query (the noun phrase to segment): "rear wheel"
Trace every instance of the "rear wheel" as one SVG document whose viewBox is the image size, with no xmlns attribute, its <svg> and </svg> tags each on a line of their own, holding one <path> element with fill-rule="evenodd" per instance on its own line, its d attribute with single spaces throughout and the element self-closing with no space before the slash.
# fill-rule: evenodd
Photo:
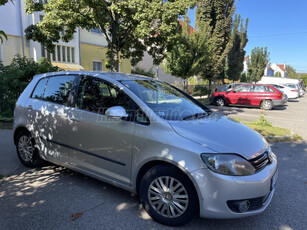
<svg viewBox="0 0 307 230">
<path fill-rule="evenodd" d="M 160 166 L 155 166 L 146 173 L 141 182 L 140 189 L 140 196 L 144 208 L 153 219 L 160 223 L 171 226 L 179 226 L 188 223 L 195 215 L 198 210 L 198 198 L 193 185 L 187 176 L 175 167 L 162 165 Z"/>
<path fill-rule="evenodd" d="M 37 167 L 42 165 L 44 161 L 40 157 L 38 153 L 38 149 L 35 146 L 35 142 L 33 138 L 29 132 L 25 130 L 21 130 L 17 136 L 16 142 L 16 146 L 17 154 L 21 162 L 27 167 Z"/>
<path fill-rule="evenodd" d="M 273 102 L 270 100 L 263 100 L 261 103 L 261 108 L 266 110 L 270 110 L 273 109 Z"/>
<path fill-rule="evenodd" d="M 214 103 L 218 106 L 225 106 L 225 101 L 222 97 L 218 97 L 214 99 Z"/>
</svg>

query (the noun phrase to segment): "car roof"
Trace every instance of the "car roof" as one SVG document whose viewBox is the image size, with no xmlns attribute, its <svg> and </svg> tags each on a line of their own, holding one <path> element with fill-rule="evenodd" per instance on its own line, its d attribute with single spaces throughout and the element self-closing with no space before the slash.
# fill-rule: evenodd
<svg viewBox="0 0 307 230">
<path fill-rule="evenodd" d="M 158 80 L 152 78 L 140 75 L 123 73 L 114 72 L 96 71 L 63 71 L 61 72 L 53 72 L 37 75 L 33 77 L 36 78 L 40 78 L 52 76 L 65 75 L 82 75 L 93 76 L 103 78 L 109 78 L 113 79 L 117 81 L 126 80 Z"/>
</svg>

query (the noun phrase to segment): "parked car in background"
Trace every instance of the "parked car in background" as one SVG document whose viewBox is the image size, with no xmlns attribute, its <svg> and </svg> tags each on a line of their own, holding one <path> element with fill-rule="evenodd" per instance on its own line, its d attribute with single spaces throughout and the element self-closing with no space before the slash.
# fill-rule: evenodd
<svg viewBox="0 0 307 230">
<path fill-rule="evenodd" d="M 243 82 L 241 83 L 235 83 L 227 84 L 222 87 L 219 87 L 215 89 L 215 92 L 226 92 L 231 90 L 242 84 L 243 84 Z"/>
<path fill-rule="evenodd" d="M 44 160 L 78 171 L 132 192 L 138 193 L 144 208 L 153 219 L 163 224 L 175 226 L 186 224 L 196 215 L 208 218 L 238 218 L 262 213 L 270 203 L 274 194 L 277 177 L 277 159 L 267 142 L 260 134 L 242 124 L 213 111 L 183 92 L 168 84 L 151 78 L 119 73 L 65 72 L 36 75 L 18 99 L 14 113 L 14 141 L 19 159 L 27 167 L 37 167 Z M 244 85 L 249 88 L 254 86 Z"/>
<path fill-rule="evenodd" d="M 277 89 L 272 86 L 268 85 L 258 84 L 242 84 L 230 91 L 224 92 L 217 92 L 211 95 L 210 100 L 213 103 L 220 106 L 231 104 L 260 107 L 267 110 L 270 110 L 277 106 L 281 106 L 287 103 L 287 99 L 286 95 Z"/>
<path fill-rule="evenodd" d="M 292 90 L 296 90 L 299 94 L 299 97 L 302 97 L 305 93 L 305 91 L 301 88 L 299 84 L 288 83 L 284 83 L 286 84 L 282 84 L 292 89 Z"/>
<path fill-rule="evenodd" d="M 270 85 L 287 95 L 288 99 L 295 99 L 299 97 L 300 95 L 299 90 L 297 89 L 292 88 L 285 85 L 279 84 L 272 84 Z"/>
</svg>

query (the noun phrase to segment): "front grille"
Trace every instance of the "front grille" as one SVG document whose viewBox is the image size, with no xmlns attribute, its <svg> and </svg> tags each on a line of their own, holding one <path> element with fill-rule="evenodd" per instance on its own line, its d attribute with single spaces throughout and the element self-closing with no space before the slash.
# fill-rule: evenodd
<svg viewBox="0 0 307 230">
<path fill-rule="evenodd" d="M 269 152 L 267 151 L 266 150 L 263 154 L 257 157 L 250 160 L 249 161 L 255 168 L 257 173 L 257 171 L 259 171 L 264 168 L 267 164 L 271 164 L 271 160 L 269 156 Z"/>
</svg>

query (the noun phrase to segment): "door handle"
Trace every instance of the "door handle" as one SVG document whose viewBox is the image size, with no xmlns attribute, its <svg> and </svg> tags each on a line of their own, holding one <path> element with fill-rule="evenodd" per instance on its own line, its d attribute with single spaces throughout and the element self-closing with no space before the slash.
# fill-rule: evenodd
<svg viewBox="0 0 307 230">
<path fill-rule="evenodd" d="M 29 107 L 25 107 L 27 110 L 32 111 L 33 109 L 32 105 L 27 106 Z"/>
<path fill-rule="evenodd" d="M 243 96 L 246 96 L 246 94 L 243 94 Z"/>
<path fill-rule="evenodd" d="M 80 121 L 80 120 L 75 117 L 71 116 L 69 116 L 69 120 L 71 120 L 71 121 L 76 123 Z"/>
</svg>

